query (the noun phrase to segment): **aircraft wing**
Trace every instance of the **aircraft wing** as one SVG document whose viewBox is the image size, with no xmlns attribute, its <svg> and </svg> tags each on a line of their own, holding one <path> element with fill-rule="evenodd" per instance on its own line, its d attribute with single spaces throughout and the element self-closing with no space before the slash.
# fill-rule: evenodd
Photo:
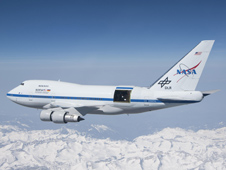
<svg viewBox="0 0 226 170">
<path fill-rule="evenodd" d="M 84 116 L 88 113 L 90 113 L 99 109 L 99 107 L 95 106 L 81 106 L 83 107 L 78 107 L 72 108 L 75 110 L 83 116 Z M 72 109 L 71 107 L 70 109 Z"/>
<path fill-rule="evenodd" d="M 77 104 L 75 105 L 74 103 L 58 102 L 54 102 L 50 103 L 44 106 L 43 109 L 53 110 L 51 111 L 53 111 L 57 109 L 58 110 L 59 108 L 63 110 L 68 113 L 80 116 L 82 116 L 86 115 L 86 114 L 99 109 L 102 106 L 92 106 L 94 105 L 89 106 L 85 106 Z"/>
</svg>

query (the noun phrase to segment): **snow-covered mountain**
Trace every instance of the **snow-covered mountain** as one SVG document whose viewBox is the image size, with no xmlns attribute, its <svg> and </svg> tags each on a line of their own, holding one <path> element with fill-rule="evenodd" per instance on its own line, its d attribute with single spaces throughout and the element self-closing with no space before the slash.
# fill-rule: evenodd
<svg viewBox="0 0 226 170">
<path fill-rule="evenodd" d="M 86 133 L 81 133 L 75 130 L 64 127 L 56 130 L 29 130 L 17 126 L 7 125 L 0 125 L 0 169 L 102 169 L 100 170 L 109 169 L 136 169 L 134 170 L 144 169 L 226 169 L 226 127 L 213 130 L 200 130 L 196 132 L 179 128 L 166 128 L 159 132 L 150 135 L 140 136 L 131 141 L 123 140 L 99 139 L 88 136 Z M 107 126 L 101 125 L 93 125 L 93 128 L 99 131 L 112 131 Z"/>
</svg>

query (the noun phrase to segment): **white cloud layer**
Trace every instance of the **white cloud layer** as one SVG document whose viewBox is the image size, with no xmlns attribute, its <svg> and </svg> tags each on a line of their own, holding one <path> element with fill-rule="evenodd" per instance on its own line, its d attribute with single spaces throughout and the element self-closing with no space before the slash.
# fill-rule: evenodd
<svg viewBox="0 0 226 170">
<path fill-rule="evenodd" d="M 148 169 L 170 170 L 174 169 L 208 169 L 226 169 L 226 127 L 214 130 L 200 130 L 197 132 L 176 128 L 166 128 L 161 131 L 151 135 L 138 137 L 132 141 L 120 140 L 100 139 L 92 138 L 75 130 L 63 128 L 56 130 L 35 130 L 29 131 L 21 129 L 16 126 L 6 125 L 0 125 L 0 169 L 87 169 L 99 169 L 103 170 L 108 169 L 127 169 L 131 170 Z M 99 125 L 98 128 L 103 126 Z"/>
</svg>

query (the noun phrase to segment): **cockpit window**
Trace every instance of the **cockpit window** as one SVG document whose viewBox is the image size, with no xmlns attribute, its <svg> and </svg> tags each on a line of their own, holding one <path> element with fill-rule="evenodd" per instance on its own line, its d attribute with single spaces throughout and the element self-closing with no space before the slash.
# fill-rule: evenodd
<svg viewBox="0 0 226 170">
<path fill-rule="evenodd" d="M 24 85 L 24 83 L 21 83 L 21 85 Z"/>
</svg>

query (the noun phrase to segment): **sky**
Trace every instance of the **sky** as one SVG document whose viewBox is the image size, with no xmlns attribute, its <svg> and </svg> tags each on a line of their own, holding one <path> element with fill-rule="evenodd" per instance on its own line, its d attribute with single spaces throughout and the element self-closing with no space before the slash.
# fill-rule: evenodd
<svg viewBox="0 0 226 170">
<path fill-rule="evenodd" d="M 41 0 L 37 1 L 31 0 L 1 0 L 0 5 L 0 67 L 1 87 L 0 98 L 1 104 L 0 119 L 6 121 L 19 119 L 37 121 L 37 126 L 52 128 L 60 126 L 54 125 L 48 126 L 39 120 L 39 111 L 19 106 L 6 99 L 6 93 L 25 80 L 36 79 L 58 80 L 82 84 L 111 85 L 126 85 L 149 86 L 167 70 L 201 41 L 213 39 L 215 42 L 197 89 L 202 91 L 216 89 L 221 89 L 221 91 L 205 99 L 202 103 L 129 116 L 125 115 L 113 116 L 86 115 L 86 120 L 75 125 L 66 125 L 78 128 L 87 127 L 92 124 L 104 124 L 114 129 L 121 130 L 122 136 L 126 134 L 130 128 L 133 133 L 128 134 L 129 139 L 167 127 L 193 128 L 196 130 L 202 128 L 213 128 L 226 125 L 226 107 L 224 106 L 226 78 L 224 74 L 226 66 L 226 23 L 225 19 L 226 13 L 226 1 L 183 0 L 159 1 L 127 1 L 109 0 L 85 1 Z"/>
<path fill-rule="evenodd" d="M 0 52 L 1 59 L 6 60 L 13 60 L 17 59 L 30 60 L 61 60 L 70 59 L 91 58 L 108 60 L 109 58 L 120 59 L 134 59 L 142 57 L 144 59 L 150 58 L 150 56 L 167 57 L 167 50 L 171 57 L 175 52 L 175 48 L 181 50 L 194 47 L 202 40 L 207 39 L 215 39 L 217 44 L 216 50 L 223 50 L 225 43 L 225 31 L 226 24 L 224 21 L 226 1 L 197 1 L 187 0 L 181 1 L 177 0 L 169 1 L 110 1 L 106 0 L 100 1 L 68 1 L 56 0 L 52 1 L 48 0 L 33 1 L 29 0 L 16 1 L 10 1 L 2 0 L 0 4 L 1 37 Z M 222 51 L 217 56 L 223 57 Z"/>
</svg>

